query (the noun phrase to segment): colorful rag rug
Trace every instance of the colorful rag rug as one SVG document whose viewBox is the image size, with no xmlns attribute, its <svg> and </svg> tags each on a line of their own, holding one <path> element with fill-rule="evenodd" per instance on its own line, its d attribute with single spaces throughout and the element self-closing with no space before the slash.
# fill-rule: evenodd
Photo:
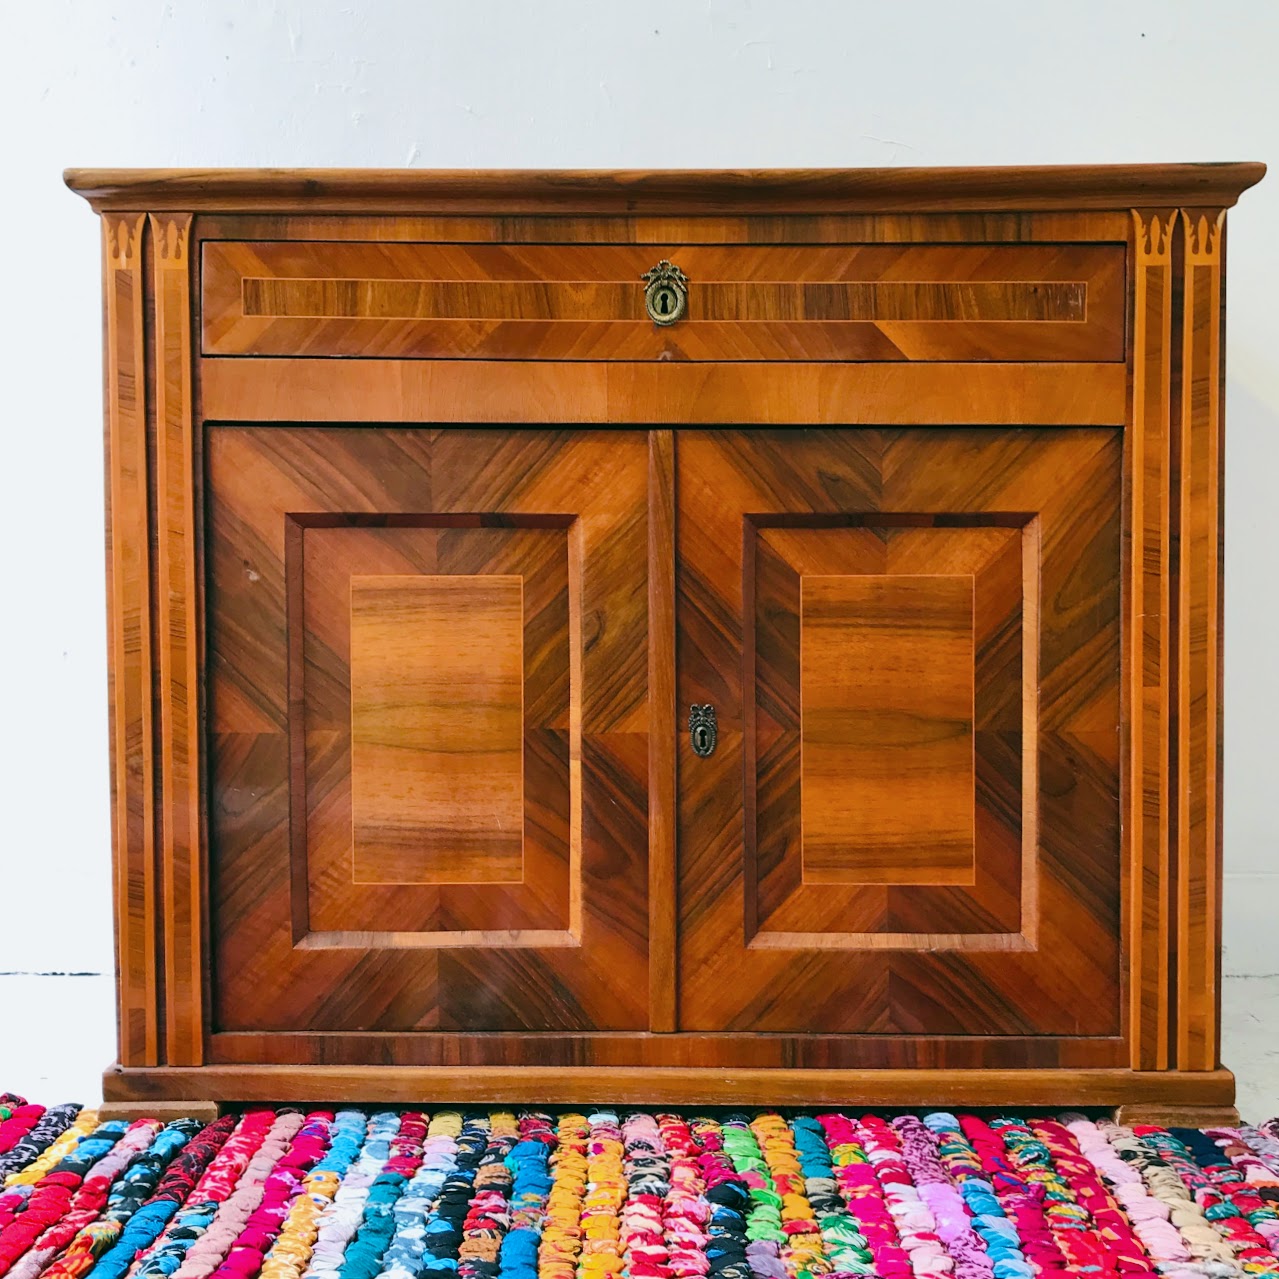
<svg viewBox="0 0 1279 1279">
<path fill-rule="evenodd" d="M 708 1114 L 599 1109 L 582 1113 L 491 1110 L 252 1110 L 211 1123 L 108 1120 L 77 1105 L 42 1106 L 0 1093 L 0 1276 L 23 1279 L 522 1279 L 802 1279 L 824 1275 L 988 1279 L 1047 1276 L 1279 1276 L 1279 1123 L 1204 1130 L 1127 1126 L 1074 1114 L 993 1118 L 943 1112 L 896 1115 L 721 1110 Z"/>
</svg>

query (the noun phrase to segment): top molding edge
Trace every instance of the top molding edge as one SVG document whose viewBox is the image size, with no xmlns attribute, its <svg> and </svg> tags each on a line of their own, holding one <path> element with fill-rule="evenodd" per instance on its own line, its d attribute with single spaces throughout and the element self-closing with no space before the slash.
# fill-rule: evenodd
<svg viewBox="0 0 1279 1279">
<path fill-rule="evenodd" d="M 98 211 L 144 211 L 503 215 L 535 214 L 708 215 L 1120 210 L 1141 207 L 1228 207 L 1265 175 L 1266 165 L 1254 162 L 1131 165 L 915 168 L 714 170 L 164 169 L 67 169 L 65 184 Z"/>
</svg>

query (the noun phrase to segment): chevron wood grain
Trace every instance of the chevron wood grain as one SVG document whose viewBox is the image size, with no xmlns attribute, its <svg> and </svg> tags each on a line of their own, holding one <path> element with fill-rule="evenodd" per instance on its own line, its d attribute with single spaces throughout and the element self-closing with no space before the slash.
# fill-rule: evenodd
<svg viewBox="0 0 1279 1279">
<path fill-rule="evenodd" d="M 688 800 L 681 813 L 681 1014 L 685 1027 L 882 1033 L 1117 1034 L 1121 1030 L 1118 804 L 1119 619 L 1121 438 L 1118 432 L 895 431 L 874 432 L 684 432 L 678 485 L 681 701 L 715 703 L 722 737 L 715 757 L 681 760 Z M 810 840 L 822 848 L 831 803 L 849 803 L 836 864 L 810 869 Z M 952 648 L 920 651 L 925 666 L 906 677 L 911 644 L 924 644 L 944 618 Z M 871 751 L 891 759 L 899 741 L 919 753 L 883 774 Z M 958 733 L 969 749 L 939 754 L 935 743 Z M 841 602 L 811 618 L 815 590 Z M 886 681 L 873 664 L 891 657 L 903 675 Z M 928 689 L 928 714 L 900 700 Z M 839 777 L 821 771 L 834 751 Z M 894 855 L 876 851 L 890 830 Z"/>
<path fill-rule="evenodd" d="M 218 428 L 208 430 L 211 783 L 210 849 L 219 1029 L 630 1029 L 647 1024 L 647 835 L 646 551 L 647 445 L 644 435 Z"/>
<path fill-rule="evenodd" d="M 202 278 L 203 350 L 209 355 L 586 360 L 945 360 L 1112 361 L 1124 358 L 1124 249 L 1120 244 L 755 246 L 717 245 L 453 245 L 204 241 Z M 675 261 L 691 280 L 687 318 L 673 328 L 658 328 L 645 317 L 641 275 L 660 258 Z"/>
</svg>

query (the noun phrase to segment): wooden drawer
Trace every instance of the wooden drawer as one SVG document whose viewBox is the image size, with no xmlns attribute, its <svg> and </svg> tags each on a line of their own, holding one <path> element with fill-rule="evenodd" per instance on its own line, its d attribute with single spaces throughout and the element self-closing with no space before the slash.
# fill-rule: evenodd
<svg viewBox="0 0 1279 1279">
<path fill-rule="evenodd" d="M 778 361 L 1122 361 L 1125 356 L 1125 247 L 1119 244 L 933 245 L 517 245 L 286 241 L 206 241 L 201 248 L 202 351 L 209 356 L 311 356 L 436 359 Z M 646 317 L 642 274 L 663 258 L 673 260 L 689 277 L 688 315 L 672 327 L 658 327 Z"/>
</svg>

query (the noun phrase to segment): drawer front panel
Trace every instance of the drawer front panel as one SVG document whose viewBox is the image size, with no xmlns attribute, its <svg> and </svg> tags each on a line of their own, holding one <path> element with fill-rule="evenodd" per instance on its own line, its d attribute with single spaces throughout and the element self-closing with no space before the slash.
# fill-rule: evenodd
<svg viewBox="0 0 1279 1279">
<path fill-rule="evenodd" d="M 1124 246 L 1119 244 L 738 246 L 507 245 L 276 241 L 208 241 L 202 245 L 202 350 L 212 356 L 312 356 L 440 359 L 777 361 L 1119 361 L 1125 358 Z M 664 258 L 673 261 L 689 277 L 688 314 L 672 326 L 658 326 L 646 316 L 642 275 Z"/>
</svg>

